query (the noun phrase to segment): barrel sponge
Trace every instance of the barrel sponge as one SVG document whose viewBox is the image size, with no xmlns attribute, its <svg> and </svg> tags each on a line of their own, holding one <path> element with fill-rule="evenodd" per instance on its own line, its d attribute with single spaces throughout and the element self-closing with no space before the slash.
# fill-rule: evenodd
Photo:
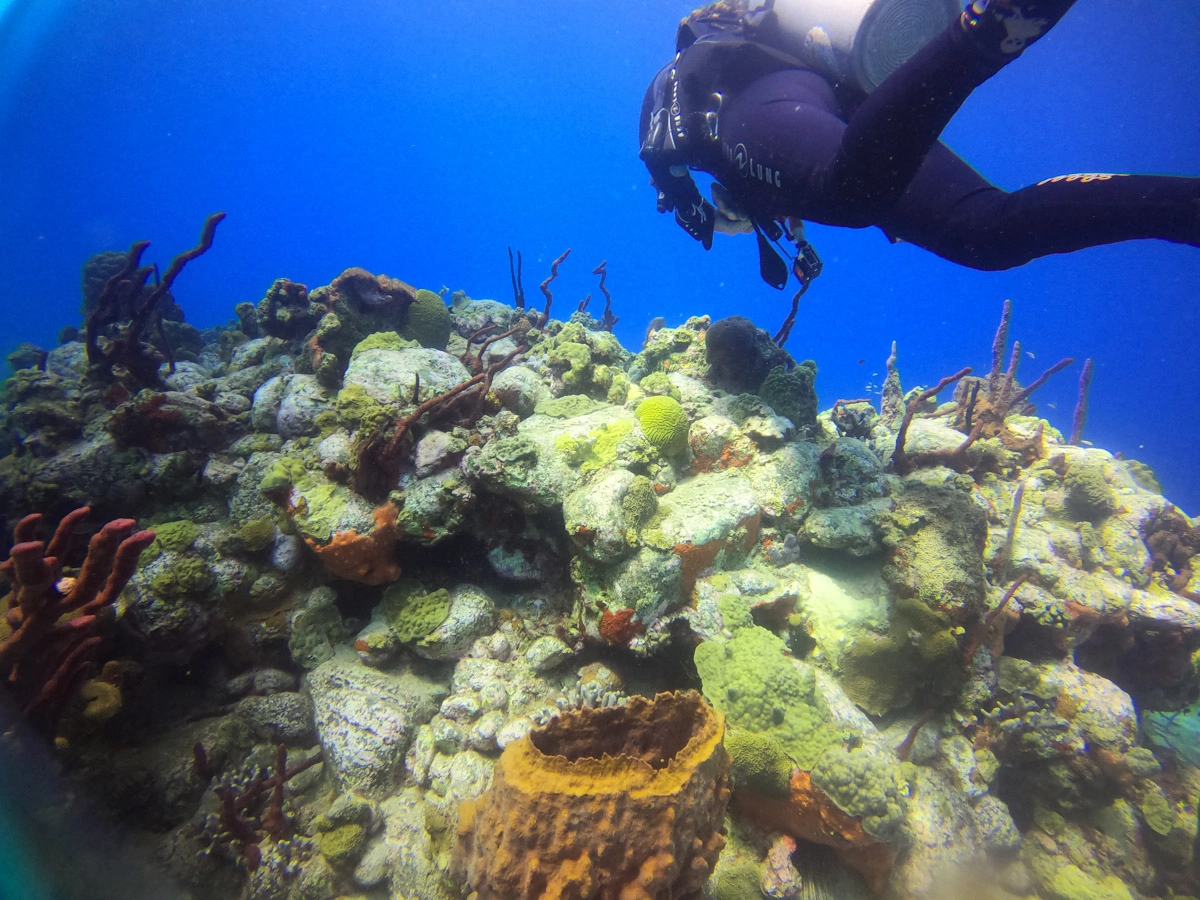
<svg viewBox="0 0 1200 900">
<path fill-rule="evenodd" d="M 782 640 L 763 627 L 740 628 L 731 639 L 707 641 L 695 649 L 694 662 L 702 681 L 704 694 L 727 718 L 730 724 L 753 732 L 769 734 L 780 742 L 785 752 L 802 768 L 811 769 L 826 748 L 842 739 L 834 727 L 826 704 L 816 689 L 815 676 L 811 667 L 790 657 Z"/>
<path fill-rule="evenodd" d="M 491 788 L 477 800 L 462 803 L 450 874 L 476 892 L 478 900 L 518 900 L 553 897 L 559 900 L 618 900 L 622 898 L 698 898 L 724 844 L 722 824 L 728 798 L 729 757 L 723 746 L 724 718 L 694 691 L 633 698 L 623 707 L 569 710 L 505 748 L 495 766 Z"/>
<path fill-rule="evenodd" d="M 678 452 L 686 446 L 689 423 L 685 411 L 678 401 L 669 396 L 662 395 L 650 397 L 642 401 L 635 410 L 635 414 L 647 439 L 655 446 L 668 453 Z"/>
<path fill-rule="evenodd" d="M 452 328 L 452 318 L 448 307 L 439 294 L 422 289 L 416 291 L 415 299 L 408 307 L 407 323 L 404 329 L 404 337 L 419 342 L 421 346 L 432 349 L 445 350 Z"/>
</svg>

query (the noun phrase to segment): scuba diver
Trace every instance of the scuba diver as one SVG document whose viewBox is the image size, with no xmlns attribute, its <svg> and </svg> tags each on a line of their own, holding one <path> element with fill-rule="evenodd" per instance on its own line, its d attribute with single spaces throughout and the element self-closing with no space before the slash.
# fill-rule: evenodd
<svg viewBox="0 0 1200 900">
<path fill-rule="evenodd" d="M 659 212 L 674 211 L 676 222 L 708 250 L 714 232 L 756 232 L 763 280 L 780 289 L 788 282 L 788 266 L 775 251 L 785 234 L 797 247 L 791 268 L 804 291 L 821 269 L 820 259 L 803 237 L 802 220 L 853 228 L 880 227 L 890 240 L 914 243 L 952 262 L 980 270 L 1004 270 L 1040 257 L 1119 241 L 1154 238 L 1200 246 L 1200 178 L 1096 173 L 1053 177 L 1011 193 L 994 186 L 938 140 L 942 130 L 974 89 L 1019 56 L 1067 13 L 1075 0 L 974 0 L 962 12 L 952 0 L 875 0 L 867 6 L 889 5 L 900 10 L 891 15 L 863 15 L 858 23 L 812 22 L 814 14 L 834 18 L 840 6 L 817 0 L 722 0 L 691 13 L 679 26 L 676 58 L 659 72 L 645 95 L 640 119 L 641 155 L 657 191 Z M 688 170 L 702 170 L 713 176 L 712 204 L 702 197 Z M 880 30 L 905 32 L 914 47 L 881 46 Z M 892 25 L 916 8 L 923 17 L 915 27 L 898 30 Z"/>
</svg>

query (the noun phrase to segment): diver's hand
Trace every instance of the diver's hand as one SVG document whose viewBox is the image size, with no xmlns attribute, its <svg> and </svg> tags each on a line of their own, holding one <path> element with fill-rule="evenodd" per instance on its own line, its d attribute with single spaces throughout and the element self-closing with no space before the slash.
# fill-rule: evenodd
<svg viewBox="0 0 1200 900">
<path fill-rule="evenodd" d="M 734 234 L 751 233 L 753 229 L 753 223 L 749 216 L 737 207 L 730 196 L 728 191 L 718 182 L 713 182 L 711 186 L 711 194 L 716 212 L 715 230 L 725 234 Z"/>
<path fill-rule="evenodd" d="M 716 221 L 716 212 L 712 205 L 697 194 L 696 198 L 689 204 L 676 204 L 674 211 L 675 220 L 678 225 L 696 240 L 700 242 L 706 250 L 711 249 Z"/>
</svg>

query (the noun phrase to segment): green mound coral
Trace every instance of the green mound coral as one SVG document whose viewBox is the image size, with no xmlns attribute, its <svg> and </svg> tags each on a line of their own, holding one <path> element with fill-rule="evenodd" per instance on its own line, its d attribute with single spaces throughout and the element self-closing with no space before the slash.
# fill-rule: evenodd
<svg viewBox="0 0 1200 900">
<path fill-rule="evenodd" d="M 234 552 L 248 552 L 252 553 L 261 551 L 272 544 L 276 535 L 276 528 L 274 520 L 268 516 L 248 521 L 235 532 L 234 539 Z"/>
<path fill-rule="evenodd" d="M 1106 481 L 1102 469 L 1098 466 L 1080 465 L 1076 464 L 1071 466 L 1066 475 L 1064 482 L 1066 490 L 1066 509 L 1071 516 L 1078 521 L 1097 522 L 1105 518 L 1115 511 L 1117 506 L 1115 494 Z"/>
<path fill-rule="evenodd" d="M 449 614 L 451 600 L 447 590 L 442 589 L 426 594 L 421 586 L 411 581 L 403 580 L 390 586 L 384 593 L 380 608 L 384 620 L 401 641 L 407 643 L 419 640 L 432 632 L 445 621 Z"/>
<path fill-rule="evenodd" d="M 817 367 L 813 360 L 805 360 L 789 370 L 781 366 L 774 367 L 767 376 L 759 390 L 759 397 L 779 414 L 791 420 L 797 428 L 815 427 L 818 402 L 815 386 Z"/>
<path fill-rule="evenodd" d="M 438 293 L 419 288 L 416 292 L 415 300 L 409 305 L 407 322 L 403 330 L 406 338 L 417 342 L 423 347 L 440 350 L 445 350 L 452 328 L 452 320 L 449 308 Z"/>
<path fill-rule="evenodd" d="M 159 546 L 160 551 L 165 551 L 181 553 L 191 548 L 194 542 L 199 535 L 199 528 L 189 520 L 178 520 L 154 526 L 156 542 Z"/>
<path fill-rule="evenodd" d="M 760 734 L 737 728 L 729 728 L 725 733 L 724 744 L 731 757 L 731 772 L 735 787 L 745 787 L 770 796 L 787 797 L 790 791 L 790 779 L 794 764 L 778 740 L 769 734 Z"/>
<path fill-rule="evenodd" d="M 367 836 L 366 832 L 362 825 L 355 823 L 344 824 L 327 831 L 319 831 L 315 836 L 316 844 L 323 855 L 335 866 L 348 864 L 356 860 L 364 848 Z"/>
<path fill-rule="evenodd" d="M 183 555 L 172 561 L 170 565 L 153 577 L 150 582 L 150 588 L 153 594 L 160 598 L 181 598 L 206 592 L 215 584 L 216 578 L 211 568 L 201 559 L 193 555 Z"/>
<path fill-rule="evenodd" d="M 736 633 L 741 629 L 754 627 L 755 623 L 749 604 L 739 593 L 727 593 L 718 597 L 717 604 L 725 628 L 731 632 Z"/>
<path fill-rule="evenodd" d="M 760 866 L 744 858 L 723 866 L 718 865 L 708 886 L 713 900 L 752 900 L 752 898 L 762 897 Z"/>
<path fill-rule="evenodd" d="M 813 782 L 843 810 L 849 814 L 860 818 L 865 831 L 883 840 L 890 840 L 894 838 L 904 819 L 906 803 L 905 798 L 908 788 L 902 777 L 903 770 L 893 758 L 889 759 L 863 747 L 848 749 L 840 744 L 827 749 L 811 773 Z"/>
<path fill-rule="evenodd" d="M 669 396 L 678 401 L 681 397 L 680 391 L 670 380 L 667 374 L 662 372 L 653 372 L 645 376 L 638 385 L 647 396 Z"/>
<path fill-rule="evenodd" d="M 679 453 L 686 446 L 689 424 L 686 412 L 676 399 L 668 396 L 654 396 L 643 400 L 634 412 L 648 441 L 667 454 Z"/>
<path fill-rule="evenodd" d="M 813 669 L 788 656 L 785 642 L 765 629 L 756 626 L 738 630 L 728 641 L 709 640 L 695 649 L 694 661 L 703 685 L 703 693 L 716 708 L 725 714 L 729 726 L 774 737 L 801 768 L 809 770 L 817 763 L 825 749 L 841 740 L 841 735 L 833 726 L 823 699 L 817 694 Z"/>
</svg>

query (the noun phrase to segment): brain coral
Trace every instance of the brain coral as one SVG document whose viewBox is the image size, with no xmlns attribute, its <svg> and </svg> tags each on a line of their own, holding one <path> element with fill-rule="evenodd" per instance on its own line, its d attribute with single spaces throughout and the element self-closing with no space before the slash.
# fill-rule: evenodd
<svg viewBox="0 0 1200 900">
<path fill-rule="evenodd" d="M 425 348 L 445 350 L 452 328 L 452 319 L 449 309 L 439 294 L 422 289 L 416 291 L 415 299 L 409 307 L 407 323 L 404 329 L 404 337 L 417 341 Z"/>
<path fill-rule="evenodd" d="M 694 692 L 632 698 L 625 707 L 573 709 L 507 746 L 495 766 L 492 787 L 479 800 L 462 803 L 451 874 L 476 892 L 478 900 L 517 900 L 552 897 L 562 900 L 617 900 L 621 898 L 698 898 L 724 844 L 721 828 L 728 797 L 728 756 L 722 745 L 723 717 Z"/>
<path fill-rule="evenodd" d="M 685 411 L 678 401 L 669 396 L 653 396 L 642 401 L 635 410 L 635 414 L 647 439 L 653 444 L 665 452 L 671 453 L 680 451 L 686 444 L 689 423 Z"/>
</svg>

